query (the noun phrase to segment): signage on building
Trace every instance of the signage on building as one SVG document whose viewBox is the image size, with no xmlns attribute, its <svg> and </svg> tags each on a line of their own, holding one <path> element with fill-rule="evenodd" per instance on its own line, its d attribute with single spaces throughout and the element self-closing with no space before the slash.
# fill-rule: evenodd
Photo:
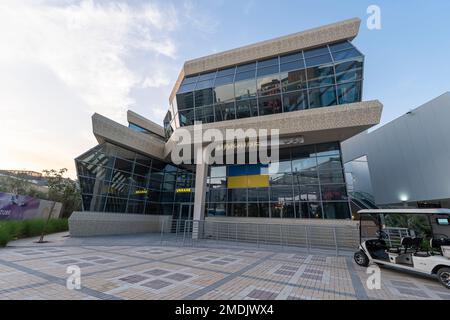
<svg viewBox="0 0 450 320">
<path fill-rule="evenodd" d="M 190 193 L 192 192 L 192 188 L 177 188 L 176 191 L 176 193 Z"/>
</svg>

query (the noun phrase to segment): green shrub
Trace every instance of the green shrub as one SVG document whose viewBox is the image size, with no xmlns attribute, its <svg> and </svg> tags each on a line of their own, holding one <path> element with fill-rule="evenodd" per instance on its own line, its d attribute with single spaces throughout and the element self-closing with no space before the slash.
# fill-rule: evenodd
<svg viewBox="0 0 450 320">
<path fill-rule="evenodd" d="M 31 219 L 33 220 L 13 221 L 6 221 L 0 222 L 0 247 L 6 246 L 9 241 L 22 238 L 33 237 L 40 236 L 46 224 L 46 219 Z M 68 219 L 50 219 L 46 227 L 44 234 L 50 234 L 59 232 L 63 232 L 68 230 Z"/>
</svg>

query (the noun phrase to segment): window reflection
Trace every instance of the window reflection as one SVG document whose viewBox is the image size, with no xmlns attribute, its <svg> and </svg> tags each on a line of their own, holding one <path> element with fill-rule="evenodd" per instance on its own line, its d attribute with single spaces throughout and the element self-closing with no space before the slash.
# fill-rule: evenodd
<svg viewBox="0 0 450 320">
<path fill-rule="evenodd" d="M 266 115 L 280 113 L 282 112 L 282 109 L 281 96 L 279 95 L 275 96 L 260 98 L 259 101 L 259 114 L 262 115 Z"/>
<path fill-rule="evenodd" d="M 180 126 L 191 125 L 194 118 L 190 111 L 186 113 L 182 111 L 214 105 L 212 115 L 210 109 L 203 110 L 196 115 L 196 119 L 204 119 L 204 122 L 221 121 L 237 118 L 244 118 L 256 115 L 263 115 L 330 106 L 338 104 L 346 104 L 361 101 L 361 94 L 364 56 L 348 41 L 342 42 L 259 61 L 207 73 L 208 74 L 189 76 L 184 79 L 177 93 L 175 103 L 179 111 L 176 120 L 180 122 Z M 254 99 L 259 96 L 259 111 L 254 111 L 252 106 L 247 103 L 240 103 L 235 106 L 234 101 Z M 167 132 L 171 128 L 168 123 Z M 281 100 L 279 93 L 283 94 Z"/>
</svg>

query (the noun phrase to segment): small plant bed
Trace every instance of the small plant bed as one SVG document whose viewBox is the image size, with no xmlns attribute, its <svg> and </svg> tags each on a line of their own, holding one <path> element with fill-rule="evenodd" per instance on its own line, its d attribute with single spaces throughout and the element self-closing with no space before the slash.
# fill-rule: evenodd
<svg viewBox="0 0 450 320">
<path fill-rule="evenodd" d="M 14 221 L 10 220 L 6 221 L 0 221 L 0 247 L 5 247 L 9 241 L 25 238 L 40 236 L 43 230 L 46 235 L 61 232 L 68 231 L 68 219 L 50 219 L 46 226 L 46 219 L 31 219 L 33 220 Z"/>
</svg>

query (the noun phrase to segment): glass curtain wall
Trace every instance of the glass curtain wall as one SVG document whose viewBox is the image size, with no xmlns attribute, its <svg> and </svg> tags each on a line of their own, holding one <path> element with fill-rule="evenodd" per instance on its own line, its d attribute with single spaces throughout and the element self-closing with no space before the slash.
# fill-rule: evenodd
<svg viewBox="0 0 450 320">
<path fill-rule="evenodd" d="M 200 121 L 207 123 L 309 109 L 358 102 L 362 100 L 363 63 L 365 58 L 350 42 L 346 41 L 321 47 L 236 66 L 203 74 L 185 77 L 177 93 L 174 103 L 176 107 L 174 119 L 179 117 L 179 126 L 193 125 L 194 121 Z"/>
<path fill-rule="evenodd" d="M 280 163 L 263 166 L 256 170 L 254 165 L 241 165 L 211 166 L 209 170 L 206 212 L 208 216 L 279 218 L 343 219 L 351 218 L 339 143 L 323 144 L 280 149 Z"/>
<path fill-rule="evenodd" d="M 177 189 L 193 189 L 194 185 L 195 174 L 191 172 L 109 143 L 105 143 L 92 149 L 75 160 L 82 196 L 83 210 L 99 212 L 124 213 L 162 215 L 172 215 L 175 203 L 184 202 L 193 202 L 194 196 L 192 192 L 176 193 Z"/>
</svg>

